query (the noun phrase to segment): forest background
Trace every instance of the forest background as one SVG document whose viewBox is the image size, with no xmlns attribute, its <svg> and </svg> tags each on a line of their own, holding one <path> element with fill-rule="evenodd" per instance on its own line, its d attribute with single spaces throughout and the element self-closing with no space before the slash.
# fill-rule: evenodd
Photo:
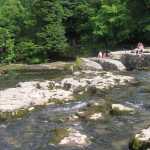
<svg viewBox="0 0 150 150">
<path fill-rule="evenodd" d="M 131 49 L 140 41 L 147 45 L 150 43 L 150 0 L 0 0 L 0 63 L 14 63 L 18 62 L 25 63 L 42 63 L 55 60 L 74 58 L 79 55 L 88 56 L 96 55 L 99 50 Z"/>
</svg>

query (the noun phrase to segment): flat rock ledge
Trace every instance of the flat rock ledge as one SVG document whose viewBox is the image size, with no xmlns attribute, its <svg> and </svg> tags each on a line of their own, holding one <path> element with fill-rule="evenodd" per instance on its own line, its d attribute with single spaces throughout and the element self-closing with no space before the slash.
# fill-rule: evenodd
<svg viewBox="0 0 150 150">
<path fill-rule="evenodd" d="M 146 128 L 148 129 L 144 129 L 139 132 L 141 133 L 136 134 L 132 140 L 129 145 L 129 149 L 132 150 L 149 150 L 150 148 L 150 127 Z"/>
<path fill-rule="evenodd" d="M 67 101 L 73 98 L 72 96 L 72 92 L 61 89 L 54 89 L 50 90 L 50 85 L 53 84 L 54 84 L 54 82 L 48 81 L 41 82 L 37 81 L 33 81 L 31 82 L 22 82 L 17 85 L 17 87 L 3 90 L 0 91 L 0 111 L 3 112 L 12 112 L 21 109 L 26 109 L 33 106 L 45 105 L 46 104 L 50 102 L 48 101 L 52 99 L 59 100 L 63 100 Z"/>
<path fill-rule="evenodd" d="M 130 113 L 134 113 L 135 111 L 135 109 L 127 106 L 125 106 L 121 104 L 112 104 L 111 109 L 111 113 L 114 114 L 121 114 Z"/>
<path fill-rule="evenodd" d="M 130 76 L 120 75 L 114 74 L 110 72 L 102 72 L 99 74 L 93 73 L 92 76 L 90 74 L 86 73 L 85 77 L 81 77 L 78 79 L 77 77 L 67 78 L 63 79 L 61 83 L 61 87 L 66 90 L 72 91 L 74 93 L 78 93 L 82 91 L 86 92 L 87 91 L 91 92 L 97 89 L 99 90 L 108 89 L 118 85 L 126 85 L 128 83 L 134 82 L 134 78 Z M 85 72 L 84 73 L 85 75 Z"/>
</svg>

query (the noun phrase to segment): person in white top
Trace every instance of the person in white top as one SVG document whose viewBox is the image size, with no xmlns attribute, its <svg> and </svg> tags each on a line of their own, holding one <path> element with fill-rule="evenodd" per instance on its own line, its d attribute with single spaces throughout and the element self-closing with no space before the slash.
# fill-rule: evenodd
<svg viewBox="0 0 150 150">
<path fill-rule="evenodd" d="M 103 56 L 101 51 L 99 51 L 98 56 L 98 58 L 102 58 Z"/>
</svg>

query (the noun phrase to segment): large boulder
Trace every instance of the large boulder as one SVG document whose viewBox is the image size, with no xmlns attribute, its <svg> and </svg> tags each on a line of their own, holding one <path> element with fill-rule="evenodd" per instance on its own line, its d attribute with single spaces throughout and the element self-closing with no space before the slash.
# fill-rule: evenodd
<svg viewBox="0 0 150 150">
<path fill-rule="evenodd" d="M 122 63 L 127 67 L 127 69 L 131 70 L 136 69 L 142 68 L 145 67 L 150 67 L 150 53 L 146 53 L 141 55 L 137 55 L 133 53 L 127 53 L 129 54 L 124 54 L 121 58 Z"/>
<path fill-rule="evenodd" d="M 81 68 L 85 70 L 91 70 L 95 71 L 98 70 L 102 70 L 103 69 L 101 65 L 98 63 L 91 60 L 87 58 L 81 58 Z"/>
<path fill-rule="evenodd" d="M 125 71 L 126 69 L 125 65 L 120 61 L 106 58 L 107 59 L 99 59 L 99 63 L 101 64 L 105 71 L 106 70 L 114 70 Z"/>
<path fill-rule="evenodd" d="M 150 149 L 150 127 L 146 128 L 148 129 L 144 129 L 139 132 L 141 133 L 136 134 L 132 140 L 129 145 L 129 149 L 132 150 L 146 150 Z"/>
</svg>

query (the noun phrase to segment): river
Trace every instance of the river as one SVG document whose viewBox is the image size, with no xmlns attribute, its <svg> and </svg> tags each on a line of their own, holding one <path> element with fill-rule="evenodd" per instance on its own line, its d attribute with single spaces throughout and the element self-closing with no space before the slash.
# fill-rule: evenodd
<svg viewBox="0 0 150 150">
<path fill-rule="evenodd" d="M 114 88 L 108 92 L 104 95 L 85 95 L 82 97 L 78 97 L 77 101 L 73 101 L 68 103 L 62 104 L 52 105 L 40 108 L 33 112 L 29 113 L 22 118 L 14 119 L 0 122 L 0 150 L 128 150 L 128 144 L 133 135 L 150 124 L 150 71 L 136 71 L 129 73 L 135 76 L 139 83 L 135 85 L 130 85 L 122 87 L 118 87 Z M 93 121 L 81 119 L 74 122 L 66 121 L 67 117 L 75 113 L 84 107 L 86 107 L 86 103 L 89 101 L 98 101 L 102 98 L 111 103 L 121 103 L 133 107 L 138 111 L 134 114 L 118 115 L 114 115 L 106 114 L 104 118 L 99 120 Z M 4 76 L 0 77 L 0 88 L 2 89 L 10 87 L 14 87 L 18 82 L 22 81 L 37 80 L 54 79 L 62 77 L 65 75 L 65 72 L 60 73 L 59 71 L 41 71 L 35 72 L 30 71 L 26 72 L 10 72 L 9 75 Z M 57 143 L 64 133 L 66 128 L 71 128 L 69 127 L 77 129 L 89 137 L 91 137 L 91 143 L 87 148 L 67 147 L 58 145 Z M 58 134 L 56 129 L 62 129 L 62 131 Z"/>
</svg>

